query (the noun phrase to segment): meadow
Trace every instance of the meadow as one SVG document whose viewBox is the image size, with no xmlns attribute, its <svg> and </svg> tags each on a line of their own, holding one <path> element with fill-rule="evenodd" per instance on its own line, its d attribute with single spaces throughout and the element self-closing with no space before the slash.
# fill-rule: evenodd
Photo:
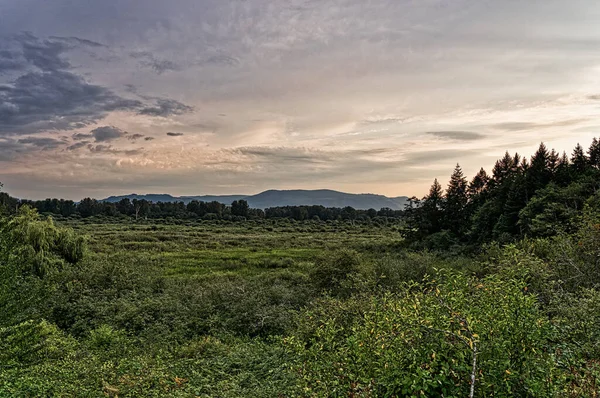
<svg viewBox="0 0 600 398">
<path fill-rule="evenodd" d="M 65 218 L 54 221 L 24 207 L 17 215 L 3 218 L 1 303 L 5 310 L 0 316 L 0 356 L 0 397 L 322 397 L 427 396 L 464 397 L 474 387 L 474 396 L 597 397 L 599 376 L 600 295 L 586 285 L 597 280 L 591 258 L 600 251 L 600 231 L 592 214 L 580 224 L 580 234 L 558 236 L 552 239 L 526 240 L 509 246 L 489 245 L 477 253 L 462 254 L 455 250 L 435 252 L 409 250 L 403 237 L 403 220 L 393 218 L 385 222 L 265 220 L 230 221 L 218 220 L 134 220 L 130 218 Z"/>
</svg>

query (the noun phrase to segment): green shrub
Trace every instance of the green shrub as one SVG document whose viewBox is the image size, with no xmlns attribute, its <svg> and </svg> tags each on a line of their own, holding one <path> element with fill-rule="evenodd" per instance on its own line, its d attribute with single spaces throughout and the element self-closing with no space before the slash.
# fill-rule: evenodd
<svg viewBox="0 0 600 398">
<path fill-rule="evenodd" d="M 513 396 L 548 397 L 555 393 L 560 383 L 559 373 L 548 351 L 553 329 L 538 307 L 536 297 L 524 292 L 525 283 L 523 278 L 491 276 L 482 279 L 468 278 L 449 271 L 437 276 L 442 280 L 407 284 L 401 293 L 378 296 L 355 296 L 348 300 L 328 299 L 305 311 L 299 318 L 297 332 L 284 340 L 284 344 L 298 357 L 302 386 L 307 396 L 468 396 L 474 346 L 478 348 L 476 380 L 477 396 L 509 397 Z"/>
<path fill-rule="evenodd" d="M 310 273 L 310 279 L 314 287 L 322 291 L 323 290 L 335 295 L 346 295 L 350 293 L 350 277 L 358 272 L 361 263 L 359 255 L 355 250 L 343 249 L 318 258 L 314 267 Z"/>
</svg>

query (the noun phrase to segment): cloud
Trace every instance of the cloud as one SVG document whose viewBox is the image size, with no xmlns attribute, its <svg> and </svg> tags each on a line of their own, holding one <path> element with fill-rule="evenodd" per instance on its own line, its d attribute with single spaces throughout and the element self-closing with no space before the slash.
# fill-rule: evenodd
<svg viewBox="0 0 600 398">
<path fill-rule="evenodd" d="M 42 149 L 54 149 L 64 145 L 64 142 L 53 138 L 43 137 L 26 137 L 28 138 L 19 139 L 18 142 L 20 144 L 29 144 Z"/>
<path fill-rule="evenodd" d="M 441 138 L 454 140 L 461 141 L 471 141 L 483 139 L 487 136 L 479 133 L 466 131 L 429 131 L 424 134 L 435 136 Z"/>
<path fill-rule="evenodd" d="M 98 144 L 94 145 L 92 144 L 88 144 L 87 147 L 91 153 L 99 154 L 104 153 L 114 154 L 137 155 L 143 153 L 143 148 L 140 148 L 132 150 L 122 150 L 114 148 L 112 145 Z"/>
<path fill-rule="evenodd" d="M 130 134 L 126 136 L 127 139 L 132 141 L 136 141 L 136 140 L 144 137 L 144 135 L 142 134 L 137 133 L 133 134 Z"/>
<path fill-rule="evenodd" d="M 464 149 L 445 149 L 443 150 L 429 150 L 414 152 L 410 152 L 404 155 L 404 158 L 402 162 L 405 165 L 429 165 L 450 160 L 454 160 L 458 161 L 478 153 L 478 150 Z"/>
<path fill-rule="evenodd" d="M 529 122 L 508 122 L 498 123 L 490 126 L 501 130 L 514 131 L 519 131 L 536 129 L 554 127 L 561 127 L 575 125 L 579 124 L 588 120 L 590 120 L 586 118 L 580 118 L 576 119 L 571 119 L 561 120 L 554 122 L 541 123 Z"/>
<path fill-rule="evenodd" d="M 72 136 L 72 138 L 75 140 L 84 140 L 88 139 L 93 138 L 93 134 L 89 133 L 77 133 Z"/>
<path fill-rule="evenodd" d="M 240 60 L 237 58 L 227 55 L 223 54 L 219 54 L 217 55 L 211 56 L 201 63 L 202 64 L 210 64 L 228 66 L 237 66 L 240 64 Z"/>
<path fill-rule="evenodd" d="M 52 130 L 73 130 L 93 124 L 105 118 L 110 112 L 117 111 L 133 112 L 144 115 L 165 117 L 184 114 L 191 111 L 192 107 L 175 100 L 158 97 L 147 97 L 139 99 L 124 98 L 106 87 L 93 84 L 74 72 L 71 64 L 65 57 L 65 52 L 77 45 L 96 46 L 101 44 L 74 37 L 42 40 L 26 32 L 13 38 L 8 47 L 0 50 L 0 74 L 10 72 L 18 71 L 23 73 L 9 84 L 0 84 L 0 133 L 9 134 L 21 134 L 34 133 Z"/>
<path fill-rule="evenodd" d="M 175 132 L 167 132 L 166 135 L 169 136 L 175 137 L 178 136 L 183 136 L 184 134 L 185 133 Z"/>
<path fill-rule="evenodd" d="M 95 129 L 91 131 L 91 133 L 95 140 L 95 142 L 105 142 L 114 140 L 122 137 L 127 135 L 128 133 L 116 127 L 112 126 L 103 126 Z"/>
<path fill-rule="evenodd" d="M 179 65 L 169 60 L 161 59 L 154 56 L 151 52 L 145 51 L 138 51 L 136 52 L 131 52 L 130 55 L 132 57 L 139 60 L 140 64 L 153 70 L 159 75 L 167 71 L 178 71 L 182 69 Z"/>
<path fill-rule="evenodd" d="M 51 36 L 49 38 L 50 40 L 62 42 L 71 45 L 73 45 L 80 46 L 78 45 L 98 48 L 104 47 L 103 48 L 107 47 L 106 45 L 93 41 L 72 36 L 71 37 Z"/>
<path fill-rule="evenodd" d="M 70 151 L 76 150 L 87 146 L 90 142 L 88 141 L 83 141 L 72 144 L 66 148 L 66 149 Z"/>
<path fill-rule="evenodd" d="M 170 99 L 156 99 L 156 105 L 143 108 L 138 111 L 139 114 L 144 115 L 164 117 L 175 115 L 181 115 L 193 111 L 193 107 L 184 104 L 178 101 Z"/>
</svg>

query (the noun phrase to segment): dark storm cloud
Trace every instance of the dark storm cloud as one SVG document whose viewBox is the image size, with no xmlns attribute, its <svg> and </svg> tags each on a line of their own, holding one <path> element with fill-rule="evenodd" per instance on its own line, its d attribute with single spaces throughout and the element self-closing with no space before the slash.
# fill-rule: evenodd
<svg viewBox="0 0 600 398">
<path fill-rule="evenodd" d="M 138 60 L 141 65 L 149 68 L 156 72 L 159 75 L 167 71 L 178 71 L 182 68 L 177 64 L 171 61 L 155 57 L 151 52 L 145 51 L 139 51 L 137 52 L 131 52 L 130 56 Z"/>
<path fill-rule="evenodd" d="M 71 38 L 39 39 L 28 33 L 13 37 L 0 51 L 0 74 L 8 72 L 21 71 L 21 75 L 8 84 L 0 85 L 0 133 L 13 134 L 33 133 L 50 130 L 70 130 L 84 127 L 97 122 L 113 111 L 129 111 L 144 115 L 165 117 L 190 112 L 192 108 L 176 100 L 154 97 L 144 97 L 143 100 L 125 98 L 104 87 L 87 82 L 84 78 L 73 72 L 71 64 L 64 56 L 65 52 L 76 45 L 97 46 L 101 44 L 73 37 Z"/>
<path fill-rule="evenodd" d="M 106 142 L 114 140 L 122 137 L 128 134 L 124 131 L 116 127 L 112 126 L 103 126 L 95 129 L 91 131 L 91 133 L 95 140 L 95 142 Z"/>
<path fill-rule="evenodd" d="M 464 131 L 430 131 L 425 134 L 435 136 L 441 138 L 462 141 L 470 141 L 479 140 L 485 138 L 486 136 L 482 134 L 474 132 Z"/>
<path fill-rule="evenodd" d="M 20 70 L 26 66 L 26 62 L 21 56 L 21 54 L 13 50 L 7 49 L 0 49 L 0 75 L 5 74 L 11 71 L 16 71 Z"/>
<path fill-rule="evenodd" d="M 166 135 L 169 136 L 175 137 L 178 136 L 183 136 L 184 134 L 185 133 L 173 132 L 167 132 Z"/>
<path fill-rule="evenodd" d="M 58 148 L 66 144 L 63 141 L 48 137 L 27 137 L 17 140 L 12 138 L 0 137 L 0 161 L 5 161 L 12 160 L 21 155 L 43 150 L 49 150 Z"/>
<path fill-rule="evenodd" d="M 21 43 L 24 57 L 27 61 L 43 71 L 54 71 L 66 69 L 70 69 L 71 65 L 67 60 L 63 58 L 62 54 L 70 48 L 65 43 L 48 40 L 39 40 L 30 34 L 23 34 L 18 39 Z"/>
<path fill-rule="evenodd" d="M 4 104 L 0 111 L 0 132 L 10 133 L 37 132 L 47 130 L 69 130 L 83 127 L 101 120 L 111 111 L 122 110 L 131 111 L 143 107 L 141 102 L 120 97 L 104 87 L 90 84 L 85 81 L 79 76 L 66 71 L 51 71 L 47 72 L 31 72 L 21 76 L 11 85 L 0 86 L 0 102 Z"/>
<path fill-rule="evenodd" d="M 138 113 L 144 115 L 165 117 L 173 115 L 180 115 L 191 112 L 193 108 L 178 101 L 170 99 L 156 99 L 156 105 L 147 107 L 140 109 Z"/>
<path fill-rule="evenodd" d="M 54 149 L 63 146 L 64 142 L 53 138 L 41 137 L 26 137 L 28 138 L 19 139 L 18 142 L 20 144 L 29 144 L 42 149 Z"/>
</svg>

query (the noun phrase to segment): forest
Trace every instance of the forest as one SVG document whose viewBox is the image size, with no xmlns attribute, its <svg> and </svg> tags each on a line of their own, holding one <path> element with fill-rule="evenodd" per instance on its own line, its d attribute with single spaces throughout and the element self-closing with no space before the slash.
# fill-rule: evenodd
<svg viewBox="0 0 600 398">
<path fill-rule="evenodd" d="M 488 173 L 483 169 L 469 180 L 457 164 L 445 189 L 436 179 L 425 197 L 413 199 L 404 211 L 303 206 L 252 210 L 242 199 L 228 206 L 217 203 L 156 203 L 126 200 L 111 204 L 87 198 L 77 202 L 55 199 L 32 201 L 16 199 L 2 191 L 0 199 L 0 397 L 598 397 L 600 391 L 600 142 L 594 138 L 588 149 L 578 144 L 570 154 L 560 154 L 542 144 L 530 158 L 507 152 Z"/>
</svg>

